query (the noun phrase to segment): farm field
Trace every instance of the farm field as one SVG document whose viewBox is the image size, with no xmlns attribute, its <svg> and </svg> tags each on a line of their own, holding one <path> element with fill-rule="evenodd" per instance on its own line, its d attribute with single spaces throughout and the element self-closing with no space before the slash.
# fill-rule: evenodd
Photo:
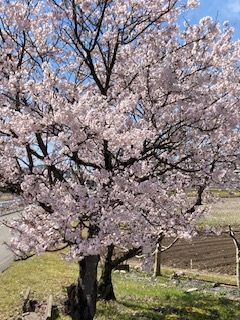
<svg viewBox="0 0 240 320">
<path fill-rule="evenodd" d="M 167 251 L 162 253 L 162 265 L 170 267 L 184 269 L 193 269 L 222 274 L 235 275 L 235 247 L 232 240 L 228 234 L 228 224 L 232 225 L 234 230 L 239 231 L 239 232 L 235 232 L 239 239 L 240 240 L 240 198 L 227 198 L 220 202 L 212 205 L 212 210 L 208 217 L 206 217 L 203 221 L 209 225 L 218 227 L 222 229 L 222 234 L 219 236 L 198 236 L 190 241 L 180 240 L 172 247 Z M 166 244 L 170 241 L 166 239 Z"/>
<path fill-rule="evenodd" d="M 191 242 L 184 240 L 180 240 L 172 247 L 167 251 L 162 253 L 162 264 L 167 267 L 183 269 L 192 269 L 209 272 L 222 274 L 235 275 L 235 247 L 231 238 L 226 234 L 220 236 L 198 237 L 194 238 Z"/>
</svg>

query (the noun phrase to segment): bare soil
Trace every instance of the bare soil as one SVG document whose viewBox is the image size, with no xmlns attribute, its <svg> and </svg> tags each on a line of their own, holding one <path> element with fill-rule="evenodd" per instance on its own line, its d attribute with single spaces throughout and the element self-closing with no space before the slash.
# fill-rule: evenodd
<svg viewBox="0 0 240 320">
<path fill-rule="evenodd" d="M 219 236 L 199 236 L 189 241 L 184 240 L 180 240 L 176 243 L 168 250 L 162 253 L 162 265 L 174 268 L 187 269 L 195 269 L 210 272 L 222 274 L 234 275 L 236 266 L 236 252 L 234 244 L 231 237 L 227 234 L 223 234 Z M 237 236 L 240 242 L 240 234 L 236 233 Z M 165 245 L 170 241 L 165 239 Z"/>
</svg>

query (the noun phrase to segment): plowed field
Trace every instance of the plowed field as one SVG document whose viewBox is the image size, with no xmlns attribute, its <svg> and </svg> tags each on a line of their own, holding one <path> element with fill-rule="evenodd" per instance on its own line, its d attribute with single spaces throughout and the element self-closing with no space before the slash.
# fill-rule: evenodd
<svg viewBox="0 0 240 320">
<path fill-rule="evenodd" d="M 162 253 L 162 265 L 172 267 L 184 269 L 195 269 L 222 274 L 235 275 L 235 267 L 236 263 L 235 256 L 236 253 L 234 244 L 228 233 L 220 236 L 197 237 L 190 241 L 180 240 L 176 243 L 168 250 Z M 237 234 L 238 239 L 240 240 L 240 234 Z"/>
</svg>

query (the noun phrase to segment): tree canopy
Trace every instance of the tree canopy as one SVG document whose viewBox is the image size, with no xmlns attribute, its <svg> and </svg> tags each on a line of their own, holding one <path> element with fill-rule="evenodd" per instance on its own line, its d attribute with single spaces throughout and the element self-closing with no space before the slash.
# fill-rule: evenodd
<svg viewBox="0 0 240 320">
<path fill-rule="evenodd" d="M 190 237 L 197 232 L 195 221 L 200 217 L 204 210 L 199 207 L 203 190 L 212 185 L 231 185 L 238 177 L 234 173 L 239 161 L 239 64 L 240 44 L 231 40 L 233 29 L 226 24 L 222 28 L 209 17 L 202 18 L 198 24 L 179 26 L 178 19 L 183 12 L 197 5 L 197 1 L 157 0 L 100 0 L 96 1 L 84 0 L 2 1 L 0 3 L 0 55 L 1 81 L 0 96 L 1 102 L 0 137 L 0 191 L 9 191 L 19 194 L 24 199 L 25 209 L 21 217 L 11 223 L 16 235 L 11 245 L 18 254 L 40 253 L 66 244 L 71 246 L 67 258 L 79 258 L 99 254 L 110 244 L 128 247 L 142 247 L 145 254 L 150 253 L 159 235 L 163 233 L 171 236 Z M 189 199 L 188 192 L 197 189 L 196 200 Z"/>
</svg>

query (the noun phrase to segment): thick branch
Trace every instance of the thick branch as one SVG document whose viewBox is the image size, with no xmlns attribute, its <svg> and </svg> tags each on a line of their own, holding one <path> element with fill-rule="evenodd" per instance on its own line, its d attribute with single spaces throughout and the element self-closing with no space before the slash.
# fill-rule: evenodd
<svg viewBox="0 0 240 320">
<path fill-rule="evenodd" d="M 179 239 L 179 237 L 177 237 L 167 246 L 162 247 L 161 252 L 164 252 L 171 248 Z"/>
<path fill-rule="evenodd" d="M 121 263 L 122 263 L 127 260 L 134 257 L 142 252 L 142 248 L 140 247 L 136 248 L 134 248 L 130 249 L 121 256 L 112 261 L 112 267 L 114 268 L 120 264 Z"/>
</svg>

